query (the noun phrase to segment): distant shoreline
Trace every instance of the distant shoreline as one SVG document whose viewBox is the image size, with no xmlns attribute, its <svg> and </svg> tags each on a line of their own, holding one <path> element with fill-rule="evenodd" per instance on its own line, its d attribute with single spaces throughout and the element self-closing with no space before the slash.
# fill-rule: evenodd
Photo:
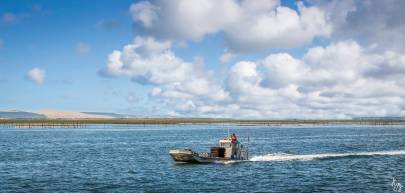
<svg viewBox="0 0 405 193">
<path fill-rule="evenodd" d="M 100 124 L 133 125 L 176 125 L 199 124 L 225 124 L 247 126 L 280 126 L 285 125 L 296 126 L 304 125 L 302 126 L 315 125 L 405 125 L 405 120 L 399 119 L 348 119 L 308 120 L 258 120 L 236 119 L 220 119 L 198 118 L 130 118 L 126 119 L 0 119 L 0 126 L 23 128 L 52 127 L 67 127 L 80 128 L 85 127 L 88 125 Z"/>
</svg>

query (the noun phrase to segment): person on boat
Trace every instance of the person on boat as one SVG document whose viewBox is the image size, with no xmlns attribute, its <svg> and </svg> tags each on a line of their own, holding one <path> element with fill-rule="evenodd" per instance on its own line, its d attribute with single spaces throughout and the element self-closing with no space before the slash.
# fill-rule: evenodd
<svg viewBox="0 0 405 193">
<path fill-rule="evenodd" d="M 231 136 L 231 138 L 232 142 L 236 142 L 237 141 L 237 137 L 234 132 Z"/>
<path fill-rule="evenodd" d="M 235 157 L 238 151 L 238 146 L 239 142 L 237 141 L 237 137 L 235 133 L 232 133 L 231 137 L 232 145 L 232 151 L 230 159 L 233 160 Z"/>
</svg>

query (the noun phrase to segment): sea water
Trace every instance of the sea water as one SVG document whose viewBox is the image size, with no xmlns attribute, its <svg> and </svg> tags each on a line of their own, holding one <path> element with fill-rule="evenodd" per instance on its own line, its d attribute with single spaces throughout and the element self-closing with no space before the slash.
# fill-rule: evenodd
<svg viewBox="0 0 405 193">
<path fill-rule="evenodd" d="M 405 188 L 398 188 L 405 184 L 405 126 L 299 126 L 295 127 L 285 126 L 277 127 L 210 125 L 151 125 L 147 126 L 115 125 L 93 125 L 86 128 L 44 128 L 28 129 L 0 128 L 0 192 L 405 192 Z M 248 146 L 250 160 L 245 162 L 231 162 L 211 164 L 176 164 L 167 153 L 173 148 L 190 148 L 197 151 L 206 151 L 212 146 L 217 145 L 218 140 L 226 136 L 228 128 L 239 136 L 239 141 Z"/>
</svg>

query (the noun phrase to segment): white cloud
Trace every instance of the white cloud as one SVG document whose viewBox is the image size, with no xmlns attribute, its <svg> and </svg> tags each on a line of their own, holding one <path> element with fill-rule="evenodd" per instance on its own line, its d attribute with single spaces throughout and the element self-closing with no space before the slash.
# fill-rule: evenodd
<svg viewBox="0 0 405 193">
<path fill-rule="evenodd" d="M 229 63 L 235 56 L 235 54 L 231 52 L 227 51 L 225 51 L 220 57 L 219 59 L 220 63 L 225 64 Z"/>
<path fill-rule="evenodd" d="M 81 42 L 79 42 L 76 46 L 76 53 L 79 54 L 86 54 L 90 52 L 91 50 L 91 46 L 89 44 Z"/>
<path fill-rule="evenodd" d="M 238 8 L 232 0 L 217 1 L 209 0 L 198 0 L 194 1 L 180 0 L 175 1 L 160 1 L 153 5 L 146 1 L 140 2 L 132 5 L 130 11 L 135 22 L 139 22 L 145 29 L 148 33 L 152 33 L 158 37 L 169 37 L 178 40 L 186 40 L 190 39 L 197 40 L 201 39 L 204 35 L 217 32 L 225 25 L 238 19 Z M 139 9 L 134 9 L 135 6 Z"/>
<path fill-rule="evenodd" d="M 17 22 L 17 17 L 14 13 L 8 12 L 4 13 L 2 15 L 2 21 L 7 24 L 13 24 Z"/>
<path fill-rule="evenodd" d="M 257 71 L 257 64 L 253 62 L 243 61 L 235 64 L 230 70 L 227 82 L 228 82 L 228 88 L 235 96 L 239 96 L 244 93 L 254 93 L 258 95 L 262 93 L 263 93 L 260 89 L 260 85 L 259 85 L 262 80 Z"/>
<path fill-rule="evenodd" d="M 212 0 L 198 0 L 194 1 L 182 0 L 176 0 L 172 1 L 157 1 L 153 5 L 147 1 L 132 4 L 130 9 L 134 22 L 138 23 L 141 31 L 159 38 L 182 41 L 187 40 L 199 40 L 206 35 L 218 32 L 224 32 L 226 39 L 231 50 L 241 52 L 249 52 L 259 50 L 266 50 L 277 47 L 282 47 L 287 48 L 300 46 L 310 42 L 315 36 L 329 36 L 331 29 L 324 12 L 316 7 L 305 7 L 302 3 L 298 3 L 298 11 L 292 9 L 281 5 L 278 0 L 243 1 L 229 0 L 218 1 Z"/>
<path fill-rule="evenodd" d="M 192 64 L 187 63 L 178 58 L 168 49 L 170 46 L 170 42 L 158 42 L 151 38 L 146 38 L 136 37 L 134 44 L 130 44 L 125 46 L 122 51 L 115 51 L 109 55 L 107 69 L 105 69 L 104 74 L 114 76 L 125 75 L 130 77 L 135 81 L 148 84 L 159 84 L 180 82 L 185 80 L 190 72 L 193 71 Z"/>
<path fill-rule="evenodd" d="M 322 10 L 315 7 L 306 7 L 299 3 L 298 4 L 298 12 L 287 7 L 279 6 L 272 9 L 266 10 L 260 13 L 253 13 L 247 12 L 241 20 L 233 25 L 230 26 L 224 30 L 227 35 L 226 37 L 232 49 L 244 51 L 268 50 L 270 48 L 289 48 L 298 47 L 310 43 L 314 37 L 319 36 L 328 37 L 331 31 L 331 27 L 327 22 L 326 15 Z"/>
<path fill-rule="evenodd" d="M 296 84 L 304 77 L 308 70 L 302 62 L 285 53 L 281 53 L 279 54 L 272 54 L 267 57 L 261 62 L 265 70 L 265 77 L 263 80 L 262 85 L 274 88 L 278 88 L 287 86 L 292 83 Z"/>
<path fill-rule="evenodd" d="M 130 11 L 132 15 L 132 19 L 135 21 L 141 22 L 146 28 L 148 28 L 152 26 L 154 21 L 157 20 L 157 13 L 156 13 L 159 9 L 160 8 L 156 6 L 147 1 L 143 1 L 138 3 L 130 5 Z"/>
<path fill-rule="evenodd" d="M 333 37 L 336 39 L 345 39 L 349 38 L 354 39 L 364 45 L 368 46 L 372 45 L 381 50 L 391 49 L 399 51 L 405 51 L 405 47 L 403 41 L 405 38 L 405 24 L 403 21 L 405 14 L 404 9 L 405 5 L 405 1 L 399 0 L 384 1 L 372 0 L 357 1 L 351 0 L 342 1 L 338 0 L 334 0 L 327 3 L 320 1 L 318 6 L 326 12 L 331 20 L 334 30 Z"/>
<path fill-rule="evenodd" d="M 195 63 L 187 62 L 176 56 L 170 49 L 170 43 L 159 42 L 152 38 L 142 38 L 138 37 L 134 44 L 126 45 L 122 51 L 115 51 L 110 55 L 107 67 L 104 71 L 109 75 L 118 76 L 126 76 L 139 83 L 151 85 L 150 97 L 161 99 L 163 104 L 171 108 L 175 114 L 186 116 L 203 116 L 249 118 L 346 118 L 356 116 L 366 116 L 405 115 L 405 110 L 403 106 L 405 95 L 405 78 L 401 78 L 405 69 L 405 56 L 395 52 L 376 53 L 372 50 L 363 47 L 351 40 L 333 43 L 325 47 L 311 47 L 302 58 L 296 58 L 286 53 L 271 54 L 261 60 L 253 61 L 239 61 L 230 68 L 224 81 L 214 79 L 215 74 L 211 75 Z"/>
<path fill-rule="evenodd" d="M 359 116 L 405 116 L 405 55 L 401 52 L 404 28 L 401 22 L 401 3 L 396 7 L 385 2 L 369 1 L 362 2 L 352 1 L 330 1 L 326 3 L 317 0 L 311 1 L 311 6 L 306 6 L 301 2 L 297 2 L 297 10 L 282 5 L 278 0 L 225 0 L 221 1 L 207 0 L 179 0 L 167 1 L 158 0 L 133 3 L 129 9 L 137 31 L 145 36 L 137 36 L 134 42 L 126 46 L 121 50 L 115 50 L 109 55 L 107 67 L 101 71 L 103 75 L 128 77 L 135 82 L 147 85 L 150 89 L 149 96 L 159 100 L 162 105 L 172 110 L 172 114 L 183 116 L 203 116 L 249 118 L 345 118 Z M 207 35 L 216 33 L 224 38 L 226 50 L 218 60 L 222 63 L 230 63 L 236 60 L 235 55 L 242 57 L 244 52 L 268 51 L 273 48 L 292 48 L 308 45 L 317 37 L 326 37 L 331 43 L 326 46 L 310 46 L 300 58 L 288 53 L 272 53 L 261 59 L 235 61 L 225 72 L 205 71 L 203 58 L 197 58 L 193 61 L 185 61 L 173 52 L 172 45 L 186 44 L 188 40 L 197 41 L 201 40 Z M 222 77 L 218 75 L 224 73 Z"/>
<path fill-rule="evenodd" d="M 250 116 L 250 114 L 244 114 L 244 109 L 260 117 L 278 117 L 285 118 L 298 117 L 315 118 L 365 116 L 405 115 L 405 111 L 401 108 L 405 95 L 405 87 L 402 80 L 393 77 L 397 72 L 386 72 L 385 76 L 392 78 L 383 77 L 370 73 L 370 70 L 376 69 L 382 65 L 392 65 L 400 69 L 404 65 L 403 56 L 393 56 L 393 53 L 387 54 L 377 54 L 361 47 L 353 41 L 346 41 L 332 44 L 326 47 L 312 47 L 302 59 L 297 59 L 285 53 L 270 55 L 263 60 L 255 62 L 239 62 L 230 71 L 227 83 L 231 96 L 234 96 L 234 103 L 241 105 L 241 109 L 236 116 Z"/>
<path fill-rule="evenodd" d="M 30 80 L 39 85 L 41 85 L 43 84 L 45 80 L 45 76 L 46 74 L 45 70 L 38 68 L 34 68 L 30 70 L 29 70 L 26 76 L 26 78 Z"/>
<path fill-rule="evenodd" d="M 133 44 L 126 45 L 121 52 L 117 50 L 112 52 L 109 57 L 107 67 L 101 71 L 101 75 L 112 76 L 125 76 L 138 83 L 150 85 L 154 87 L 151 92 L 151 96 L 158 97 L 170 100 L 174 99 L 183 101 L 192 100 L 201 101 L 205 100 L 218 101 L 222 101 L 227 99 L 228 95 L 221 86 L 217 85 L 212 77 L 205 73 L 201 65 L 201 59 L 194 62 L 187 62 L 176 56 L 170 49 L 170 42 L 161 42 L 149 37 L 137 37 Z"/>
<path fill-rule="evenodd" d="M 362 45 L 367 46 L 373 46 L 381 51 L 388 49 L 402 52 L 405 48 L 401 40 L 405 39 L 405 26 L 401 19 L 405 16 L 403 10 L 405 4 L 403 0 L 381 1 L 366 0 L 362 1 L 348 0 L 344 1 L 336 0 L 329 1 L 311 0 L 307 7 L 303 2 L 296 2 L 297 8 L 293 9 L 282 5 L 279 0 L 224 0 L 219 2 L 214 0 L 174 0 L 170 1 L 158 0 L 156 1 L 144 1 L 132 4 L 130 10 L 133 20 L 138 28 L 138 32 L 158 38 L 181 41 L 188 40 L 200 40 L 206 35 L 221 32 L 226 40 L 226 47 L 235 52 L 252 52 L 277 48 L 291 48 L 309 44 L 316 37 L 322 37 L 331 38 L 335 41 L 340 41 L 348 39 L 354 39 Z"/>
</svg>

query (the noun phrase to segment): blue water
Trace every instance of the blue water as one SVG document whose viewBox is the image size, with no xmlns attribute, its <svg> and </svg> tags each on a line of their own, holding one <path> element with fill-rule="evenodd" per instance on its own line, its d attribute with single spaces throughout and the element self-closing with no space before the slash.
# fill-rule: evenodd
<svg viewBox="0 0 405 193">
<path fill-rule="evenodd" d="M 240 127 L 232 126 L 231 132 L 235 132 L 242 143 L 247 143 L 247 136 L 251 137 L 249 145 L 251 161 L 241 163 L 213 164 L 175 164 L 167 153 L 172 148 L 191 148 L 202 152 L 216 144 L 217 140 L 225 136 L 227 126 L 217 126 L 185 125 L 183 126 L 93 126 L 83 129 L 28 129 L 0 128 L 0 192 L 394 192 L 391 185 L 394 177 L 398 183 L 405 184 L 405 126 L 374 127 L 370 126 L 291 127 Z"/>
</svg>

